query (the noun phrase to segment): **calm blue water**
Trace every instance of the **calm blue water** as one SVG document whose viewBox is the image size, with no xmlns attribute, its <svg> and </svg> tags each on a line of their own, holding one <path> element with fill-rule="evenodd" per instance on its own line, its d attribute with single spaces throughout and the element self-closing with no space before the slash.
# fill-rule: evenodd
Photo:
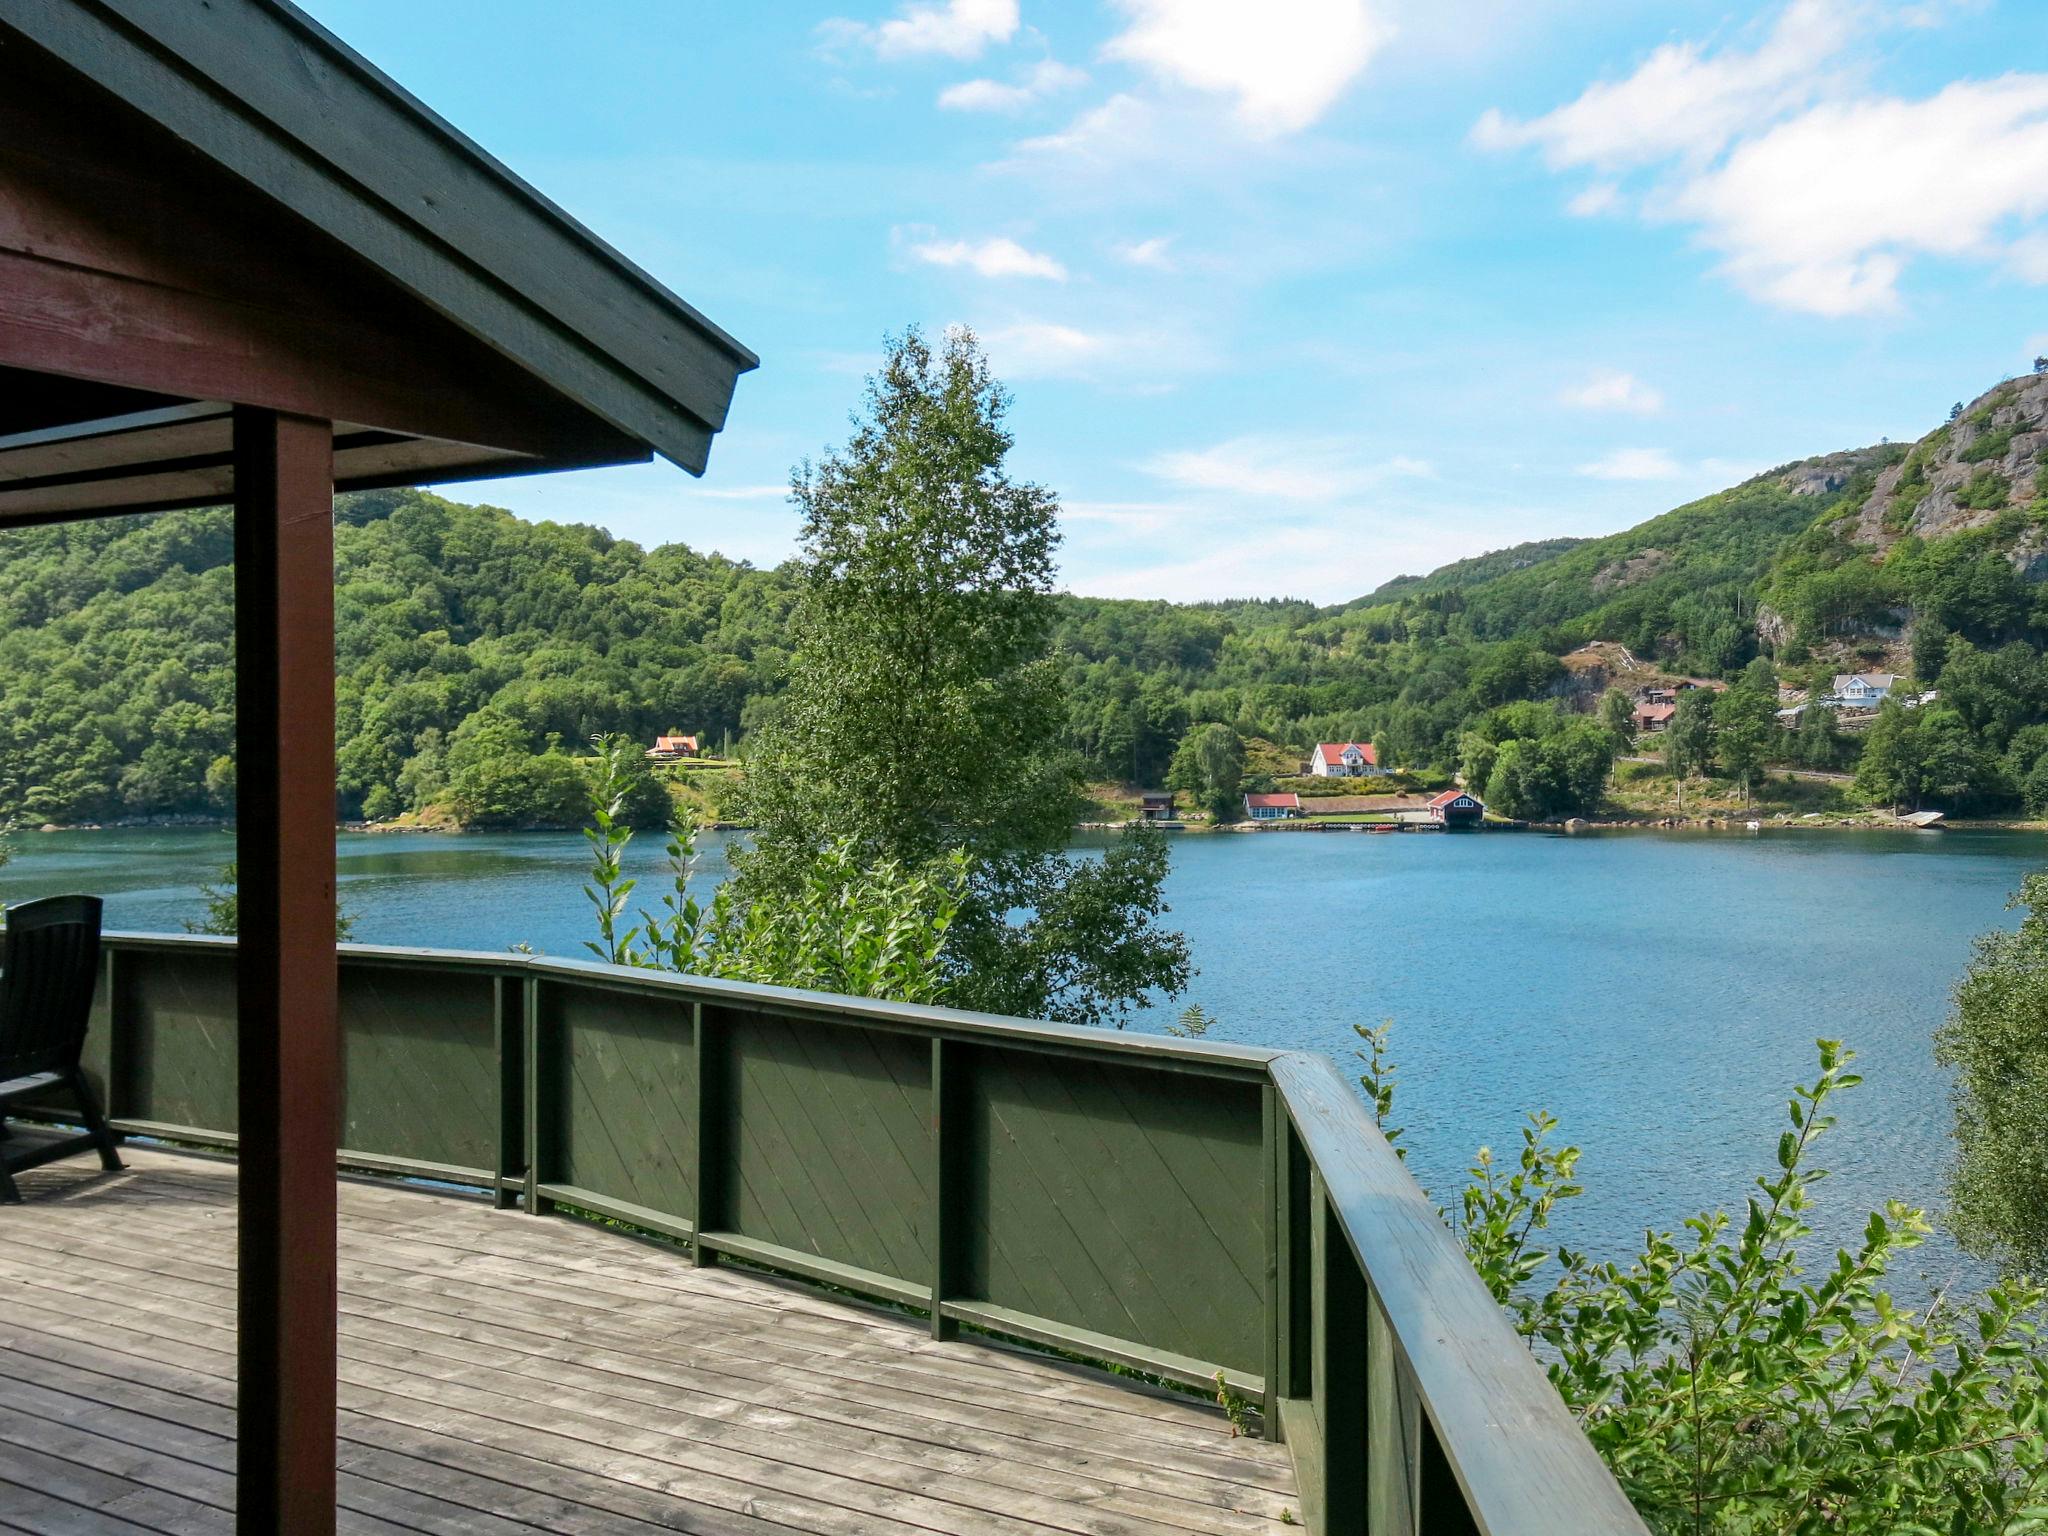
<svg viewBox="0 0 2048 1536">
<path fill-rule="evenodd" d="M 1476 1146 L 1511 1152 L 1525 1110 L 1547 1108 L 1580 1147 L 1586 1194 L 1559 1229 L 1565 1238 L 1617 1257 L 1646 1224 L 1666 1228 L 1708 1205 L 1739 1206 L 1751 1177 L 1769 1166 L 1791 1084 L 1811 1079 L 1816 1036 L 1842 1037 L 1859 1051 L 1867 1083 L 1844 1098 L 1815 1224 L 1828 1242 L 1850 1240 L 1870 1207 L 1888 1197 L 1937 1204 L 1948 1119 L 1946 1081 L 1933 1065 L 1930 1037 L 1976 933 L 2013 919 L 2003 906 L 2024 873 L 2048 860 L 2048 837 L 1954 831 L 1938 834 L 1816 832 L 1430 836 L 1236 835 L 1177 839 L 1168 896 L 1201 971 L 1189 995 L 1221 1018 L 1217 1037 L 1349 1056 L 1352 1023 L 1391 1020 L 1411 1159 L 1426 1186 L 1446 1197 Z M 563 835 L 342 835 L 341 894 L 363 941 L 491 949 L 523 941 L 551 954 L 579 954 L 588 925 L 582 839 Z M 232 852 L 225 832 L 27 833 L 0 878 L 0 900 L 82 888 L 107 895 L 114 927 L 174 930 L 201 910 L 196 889 Z M 1902 1298 L 1953 1279 L 1974 1287 L 1985 1274 L 1937 1238 L 1897 1277 Z M 722 846 L 708 837 L 700 870 L 707 886 L 726 872 Z M 653 874 L 660 844 L 643 836 L 628 865 Z"/>
</svg>

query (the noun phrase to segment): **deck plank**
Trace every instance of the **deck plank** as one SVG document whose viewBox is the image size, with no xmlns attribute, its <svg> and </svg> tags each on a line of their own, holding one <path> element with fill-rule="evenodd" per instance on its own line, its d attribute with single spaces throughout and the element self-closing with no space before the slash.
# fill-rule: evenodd
<svg viewBox="0 0 2048 1536">
<path fill-rule="evenodd" d="M 1277 1530 L 1296 1513 L 1295 1489 L 1283 1448 L 1235 1439 L 1209 1405 L 1003 1346 L 931 1339 L 923 1323 L 730 1268 L 693 1269 L 675 1253 L 570 1220 L 536 1220 L 411 1185 L 342 1180 L 340 1492 L 344 1529 L 367 1536 L 509 1536 L 533 1530 L 604 1536 L 913 1532 L 950 1536 L 1222 1536 Z M 104 1175 L 86 1163 L 58 1163 L 22 1176 L 25 1205 L 0 1209 L 0 1279 L 11 1298 L 0 1332 L 0 1531 L 212 1536 L 232 1527 L 235 1181 L 230 1161 L 131 1147 L 129 1173 Z"/>
</svg>

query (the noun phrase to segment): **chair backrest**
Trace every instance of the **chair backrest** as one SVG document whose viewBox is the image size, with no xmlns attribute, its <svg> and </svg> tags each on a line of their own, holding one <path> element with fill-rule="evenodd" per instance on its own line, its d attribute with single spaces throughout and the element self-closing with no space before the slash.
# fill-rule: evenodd
<svg viewBox="0 0 2048 1536">
<path fill-rule="evenodd" d="M 5 973 L 0 973 L 0 1082 L 40 1072 L 69 1071 L 77 1065 L 87 1029 L 99 967 L 102 903 L 98 897 L 66 894 L 7 909 Z"/>
</svg>

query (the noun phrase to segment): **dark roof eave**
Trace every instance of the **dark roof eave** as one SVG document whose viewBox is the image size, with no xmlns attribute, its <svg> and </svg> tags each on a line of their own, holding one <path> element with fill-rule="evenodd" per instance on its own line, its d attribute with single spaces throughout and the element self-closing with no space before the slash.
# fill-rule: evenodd
<svg viewBox="0 0 2048 1536">
<path fill-rule="evenodd" d="M 165 5 L 149 0 L 0 0 L 0 43 L 11 33 L 48 53 L 376 267 L 385 277 L 574 403 L 695 474 L 706 466 L 711 436 L 722 427 L 738 375 L 759 365 L 755 355 L 597 237 L 285 0 L 214 0 L 207 6 Z"/>
</svg>

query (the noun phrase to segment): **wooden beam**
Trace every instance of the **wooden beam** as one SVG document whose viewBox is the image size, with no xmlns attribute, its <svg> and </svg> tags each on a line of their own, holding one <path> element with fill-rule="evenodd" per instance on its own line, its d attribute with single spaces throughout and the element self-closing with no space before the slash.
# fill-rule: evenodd
<svg viewBox="0 0 2048 1536">
<path fill-rule="evenodd" d="M 234 413 L 238 800 L 239 1324 L 237 1530 L 244 1535 L 332 1536 L 335 1518 L 337 1194 L 335 1176 L 340 1072 L 335 922 L 332 428 L 328 422 L 239 406 Z"/>
<path fill-rule="evenodd" d="M 646 449 L 406 293 L 400 284 L 208 162 L 44 63 L 11 49 L 0 105 L 0 366 L 161 395 L 259 404 L 272 409 L 524 454 L 543 461 L 641 456 Z"/>
</svg>

